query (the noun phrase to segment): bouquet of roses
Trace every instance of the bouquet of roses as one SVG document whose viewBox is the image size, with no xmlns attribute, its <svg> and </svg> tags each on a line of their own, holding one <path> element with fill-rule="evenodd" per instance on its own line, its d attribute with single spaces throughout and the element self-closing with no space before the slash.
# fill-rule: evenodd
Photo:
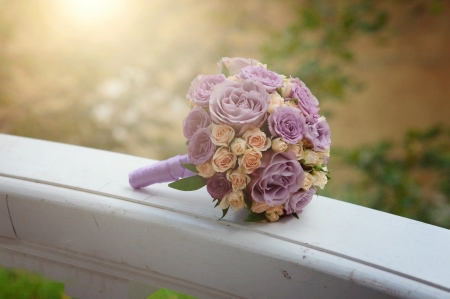
<svg viewBox="0 0 450 299">
<path fill-rule="evenodd" d="M 330 129 L 324 117 L 319 115 L 318 100 L 299 78 L 288 78 L 267 69 L 267 66 L 254 59 L 234 58 L 223 57 L 219 63 L 220 75 L 199 75 L 192 81 L 187 96 L 191 109 L 183 123 L 183 132 L 188 144 L 188 155 L 179 156 L 142 168 L 130 173 L 130 184 L 136 189 L 157 182 L 173 182 L 168 186 L 184 191 L 195 190 L 205 186 L 210 195 L 223 212 L 222 218 L 226 215 L 230 207 L 234 210 L 248 209 L 247 221 L 277 221 L 280 217 L 291 215 L 296 217 L 311 200 L 318 187 L 323 189 L 329 178 L 326 165 L 330 154 Z"/>
</svg>

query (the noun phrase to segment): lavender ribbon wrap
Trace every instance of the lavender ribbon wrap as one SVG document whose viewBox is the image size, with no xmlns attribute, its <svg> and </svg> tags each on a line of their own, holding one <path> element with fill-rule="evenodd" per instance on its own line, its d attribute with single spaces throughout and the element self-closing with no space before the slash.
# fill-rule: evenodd
<svg viewBox="0 0 450 299">
<path fill-rule="evenodd" d="M 181 164 L 189 164 L 190 162 L 187 154 L 185 155 L 178 155 L 173 157 L 166 160 L 161 161 L 151 165 L 140 168 L 129 173 L 129 184 L 135 189 L 141 188 L 157 183 L 172 182 L 177 180 L 181 178 L 185 178 L 190 177 L 197 174 L 191 171 L 190 171 L 182 166 Z"/>
</svg>

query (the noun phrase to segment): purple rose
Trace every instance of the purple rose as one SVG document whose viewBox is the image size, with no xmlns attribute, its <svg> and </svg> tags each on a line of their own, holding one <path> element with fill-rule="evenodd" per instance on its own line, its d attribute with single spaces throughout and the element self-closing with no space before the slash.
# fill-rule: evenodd
<svg viewBox="0 0 450 299">
<path fill-rule="evenodd" d="M 283 85 L 283 80 L 281 76 L 274 72 L 268 70 L 262 66 L 247 66 L 241 70 L 241 73 L 237 76 L 241 79 L 251 79 L 259 82 L 263 84 L 269 94 L 270 93 L 274 92 L 277 88 L 281 88 Z"/>
<path fill-rule="evenodd" d="M 283 204 L 288 200 L 290 195 L 300 189 L 303 183 L 305 176 L 304 172 L 300 164 L 296 159 L 295 153 L 291 151 L 287 152 L 279 152 L 275 153 L 271 151 L 269 152 L 265 152 L 261 161 L 261 167 L 256 169 L 253 173 L 253 178 L 249 185 L 249 192 L 251 193 L 251 197 L 257 202 L 266 203 L 270 206 L 278 206 Z"/>
<path fill-rule="evenodd" d="M 302 88 L 307 94 L 311 101 L 317 106 L 319 105 L 319 101 L 317 99 L 311 92 L 304 82 L 302 81 L 298 78 L 290 78 L 289 81 L 292 85 L 295 84 L 296 84 Z M 292 91 L 291 89 L 291 93 L 292 95 Z"/>
<path fill-rule="evenodd" d="M 200 129 L 208 127 L 211 123 L 211 119 L 208 112 L 205 111 L 205 110 L 198 106 L 196 106 L 190 111 L 186 117 L 183 122 L 183 133 L 185 137 L 189 140 L 190 140 L 197 130 Z"/>
<path fill-rule="evenodd" d="M 229 125 L 239 132 L 244 125 L 251 125 L 258 128 L 265 120 L 267 116 L 266 112 L 270 101 L 270 97 L 261 83 L 247 79 L 240 83 L 233 81 L 226 81 L 218 84 L 211 94 L 209 108 L 212 120 L 217 123 L 221 123 Z"/>
<path fill-rule="evenodd" d="M 314 150 L 319 151 L 323 151 L 330 148 L 331 140 L 331 133 L 327 120 L 323 119 L 316 123 L 308 125 L 307 131 L 305 135 L 305 139 L 314 146 Z"/>
<path fill-rule="evenodd" d="M 207 191 L 211 196 L 212 198 L 222 200 L 224 196 L 231 192 L 232 190 L 232 186 L 230 181 L 226 178 L 226 174 L 224 173 L 216 173 L 211 177 L 206 180 L 206 185 Z"/>
<path fill-rule="evenodd" d="M 268 118 L 269 132 L 274 136 L 278 136 L 288 143 L 295 144 L 302 139 L 306 132 L 307 128 L 305 117 L 301 114 L 300 110 L 286 106 L 278 106 L 274 111 Z"/>
<path fill-rule="evenodd" d="M 238 74 L 241 70 L 243 68 L 249 66 L 253 66 L 259 64 L 259 61 L 254 59 L 249 59 L 238 57 L 233 58 L 223 57 L 219 63 L 218 65 L 219 67 L 219 72 L 222 72 L 222 63 L 224 64 L 227 69 L 229 73 L 229 75 L 234 75 Z"/>
<path fill-rule="evenodd" d="M 316 192 L 314 188 L 310 188 L 309 190 L 302 190 L 302 189 L 295 192 L 291 195 L 289 200 L 286 204 L 285 206 L 286 214 L 289 215 L 293 213 L 297 213 L 297 214 L 301 213 L 303 208 L 307 205 L 309 204 L 313 197 L 313 196 Z"/>
<path fill-rule="evenodd" d="M 316 123 L 319 117 L 318 113 L 319 109 L 317 105 L 314 101 L 310 96 L 310 93 L 306 86 L 300 86 L 294 83 L 292 86 L 292 91 L 291 98 L 297 98 L 297 103 L 304 116 L 305 116 L 308 123 Z"/>
<path fill-rule="evenodd" d="M 193 100 L 197 105 L 204 107 L 208 107 L 210 95 L 215 86 L 220 83 L 226 80 L 226 77 L 222 74 L 217 75 L 199 75 L 192 81 L 187 94 L 186 97 Z"/>
<path fill-rule="evenodd" d="M 213 155 L 215 153 L 216 147 L 212 142 L 210 137 L 212 131 L 206 128 L 198 130 L 192 137 L 189 142 L 188 147 L 188 156 L 191 162 L 195 165 L 199 165 L 203 164 L 209 160 Z"/>
</svg>

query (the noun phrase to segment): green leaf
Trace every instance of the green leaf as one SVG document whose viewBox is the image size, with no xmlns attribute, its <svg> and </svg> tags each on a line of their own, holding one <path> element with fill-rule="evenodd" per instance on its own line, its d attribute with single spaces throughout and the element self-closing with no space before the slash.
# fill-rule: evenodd
<svg viewBox="0 0 450 299">
<path fill-rule="evenodd" d="M 196 173 L 198 173 L 199 172 L 194 164 L 185 164 L 181 163 L 181 164 L 184 168 Z"/>
<path fill-rule="evenodd" d="M 229 207 L 225 209 L 222 209 L 223 214 L 221 218 L 217 219 L 220 220 L 225 217 L 229 209 Z"/>
<path fill-rule="evenodd" d="M 299 217 L 297 213 L 292 213 L 292 214 L 295 218 L 299 219 Z"/>
<path fill-rule="evenodd" d="M 226 77 L 230 76 L 229 75 L 229 71 L 228 68 L 227 68 L 221 58 L 220 62 L 221 60 L 222 68 L 222 74 Z"/>
<path fill-rule="evenodd" d="M 197 175 L 198 176 L 194 176 L 177 180 L 177 181 L 170 183 L 168 186 L 175 189 L 183 191 L 190 191 L 197 190 L 205 186 L 206 184 L 206 179 Z"/>
<path fill-rule="evenodd" d="M 220 204 L 220 200 L 217 200 L 217 202 L 214 207 L 215 208 Z"/>
<path fill-rule="evenodd" d="M 264 211 L 263 213 L 255 213 L 250 211 L 247 216 L 247 218 L 243 221 L 248 222 L 260 222 L 266 219 Z"/>
</svg>

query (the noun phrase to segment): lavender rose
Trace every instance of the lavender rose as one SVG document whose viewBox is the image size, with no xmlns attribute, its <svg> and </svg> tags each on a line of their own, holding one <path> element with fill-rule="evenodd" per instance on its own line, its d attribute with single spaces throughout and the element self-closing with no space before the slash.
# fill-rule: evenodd
<svg viewBox="0 0 450 299">
<path fill-rule="evenodd" d="M 307 130 L 307 127 L 305 117 L 301 114 L 300 110 L 286 106 L 280 106 L 275 109 L 273 113 L 269 116 L 268 121 L 269 128 L 270 132 L 273 136 L 278 136 L 282 138 L 285 142 L 292 144 L 296 144 L 297 142 L 301 141 L 303 137 Z"/>
<path fill-rule="evenodd" d="M 230 181 L 226 178 L 226 174 L 224 173 L 216 173 L 216 174 L 206 180 L 206 185 L 207 191 L 211 196 L 212 198 L 222 200 L 224 197 L 226 195 L 232 191 L 232 186 Z"/>
<path fill-rule="evenodd" d="M 251 79 L 259 82 L 263 84 L 267 92 L 270 93 L 274 92 L 277 88 L 281 88 L 283 85 L 283 80 L 281 76 L 274 72 L 268 70 L 262 66 L 247 66 L 241 70 L 241 72 L 238 76 L 238 78 L 243 79 Z"/>
<path fill-rule="evenodd" d="M 301 213 L 303 208 L 307 205 L 309 204 L 313 197 L 313 196 L 316 192 L 314 188 L 310 188 L 308 191 L 304 190 L 299 190 L 293 193 L 288 201 L 285 206 L 286 214 L 289 215 L 293 213 Z"/>
<path fill-rule="evenodd" d="M 288 81 L 291 86 L 290 96 L 291 94 L 292 96 L 292 88 L 293 84 L 295 84 L 299 86 L 305 91 L 312 102 L 317 106 L 319 105 L 319 101 L 317 99 L 312 93 L 305 83 L 298 78 L 290 78 Z"/>
<path fill-rule="evenodd" d="M 219 67 L 219 72 L 222 72 L 222 63 L 224 64 L 227 69 L 229 73 L 229 75 L 234 75 L 238 74 L 241 70 L 243 68 L 249 66 L 254 66 L 259 64 L 261 63 L 257 60 L 253 59 L 248 59 L 239 57 L 233 58 L 223 57 L 219 63 L 218 65 Z"/>
<path fill-rule="evenodd" d="M 186 117 L 183 122 L 183 133 L 185 137 L 189 140 L 190 140 L 197 130 L 200 129 L 208 127 L 211 123 L 211 119 L 208 113 L 202 108 L 198 106 L 196 106 L 190 111 Z"/>
<path fill-rule="evenodd" d="M 208 107 L 209 103 L 209 100 L 211 92 L 216 85 L 226 80 L 226 77 L 222 74 L 217 75 L 199 75 L 192 81 L 186 97 L 191 100 L 198 105 L 204 107 Z"/>
<path fill-rule="evenodd" d="M 314 150 L 319 151 L 323 151 L 330 148 L 331 140 L 331 132 L 328 124 L 326 120 L 322 117 L 317 123 L 308 125 L 306 135 L 305 133 L 305 138 L 308 142 L 314 146 Z"/>
<path fill-rule="evenodd" d="M 218 84 L 211 94 L 209 105 L 210 112 L 212 120 L 217 123 L 223 123 L 232 127 L 239 133 L 240 129 L 245 125 L 251 125 L 258 128 L 265 120 L 267 115 L 266 112 L 270 101 L 270 97 L 261 83 L 247 79 L 242 82 L 226 81 Z"/>
<path fill-rule="evenodd" d="M 199 165 L 203 164 L 209 160 L 213 155 L 215 153 L 216 147 L 212 142 L 210 137 L 212 131 L 206 128 L 198 130 L 192 137 L 188 145 L 188 156 L 191 162 L 195 165 Z"/>
<path fill-rule="evenodd" d="M 300 189 L 304 181 L 304 172 L 300 164 L 296 159 L 295 153 L 291 152 L 276 152 L 268 151 L 263 156 L 261 163 L 261 167 L 257 169 L 253 172 L 253 178 L 249 185 L 249 191 L 253 200 L 260 203 L 265 202 L 270 206 L 279 206 L 286 203 L 292 193 Z"/>
<path fill-rule="evenodd" d="M 319 117 L 318 113 L 319 109 L 317 105 L 314 101 L 310 96 L 310 93 L 306 86 L 300 86 L 297 84 L 292 84 L 292 93 L 291 97 L 297 99 L 297 103 L 304 116 L 305 116 L 308 123 L 316 123 Z"/>
</svg>

